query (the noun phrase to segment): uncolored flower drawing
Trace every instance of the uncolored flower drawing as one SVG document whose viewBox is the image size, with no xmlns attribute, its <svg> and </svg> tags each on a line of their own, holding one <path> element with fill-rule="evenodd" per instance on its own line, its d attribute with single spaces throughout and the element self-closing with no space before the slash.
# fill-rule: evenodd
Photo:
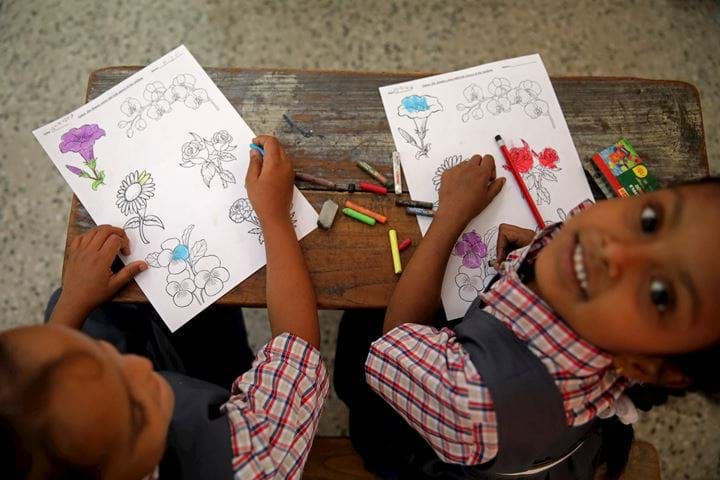
<svg viewBox="0 0 720 480">
<path fill-rule="evenodd" d="M 150 173 L 145 171 L 140 172 L 134 171 L 127 175 L 123 181 L 117 193 L 116 205 L 125 216 L 131 215 L 131 218 L 124 224 L 123 228 L 127 230 L 132 229 L 138 229 L 140 237 L 143 243 L 150 244 L 144 233 L 144 227 L 159 227 L 164 229 L 164 225 L 160 218 L 155 215 L 148 215 L 146 212 L 148 200 L 154 196 L 155 184 Z"/>
<path fill-rule="evenodd" d="M 92 180 L 91 190 L 96 190 L 101 185 L 103 185 L 106 178 L 105 172 L 101 170 L 97 170 L 97 159 L 94 152 L 94 146 L 97 140 L 106 135 L 106 132 L 96 124 L 85 124 L 78 128 L 73 128 L 64 133 L 61 137 L 61 141 L 59 147 L 61 153 L 75 152 L 79 154 L 83 160 L 82 168 L 71 165 L 66 165 L 67 170 L 81 178 L 86 178 Z"/>
<path fill-rule="evenodd" d="M 181 147 L 182 160 L 179 165 L 186 168 L 201 166 L 200 170 L 203 181 L 208 188 L 213 178 L 219 178 L 224 189 L 230 184 L 236 184 L 235 176 L 223 167 L 223 163 L 238 160 L 232 152 L 238 146 L 229 144 L 233 141 L 232 137 L 225 129 L 214 133 L 210 140 L 190 131 L 193 140 L 186 143 Z"/>
<path fill-rule="evenodd" d="M 247 198 L 240 198 L 231 205 L 228 216 L 234 222 L 239 224 L 246 222 L 253 226 L 247 233 L 257 236 L 259 244 L 264 244 L 264 237 L 260 222 L 250 202 Z M 297 220 L 295 217 L 295 211 L 291 209 L 290 216 L 293 226 L 296 226 Z"/>
<path fill-rule="evenodd" d="M 121 104 L 120 111 L 130 119 L 118 122 L 118 127 L 124 129 L 128 138 L 133 137 L 136 132 L 144 130 L 147 126 L 146 118 L 157 121 L 172 111 L 173 106 L 181 105 L 196 110 L 204 103 L 212 102 L 205 89 L 195 87 L 195 76 L 188 74 L 179 74 L 173 80 L 169 87 L 162 82 L 156 81 L 147 84 L 143 92 L 144 102 L 132 97 L 128 98 Z"/>
<path fill-rule="evenodd" d="M 492 115 L 498 115 L 512 111 L 513 106 L 520 106 L 528 117 L 535 119 L 541 117 L 547 117 L 551 123 L 552 127 L 555 128 L 554 120 L 550 114 L 548 103 L 539 97 L 543 89 L 538 82 L 530 80 L 523 80 L 513 87 L 509 79 L 501 77 L 491 79 L 487 87 L 489 95 L 485 95 L 481 87 L 476 84 L 472 84 L 465 88 L 463 95 L 467 103 L 458 103 L 456 107 L 458 111 L 463 112 L 461 118 L 464 123 L 471 118 L 478 120 L 484 117 L 485 110 Z"/>
</svg>

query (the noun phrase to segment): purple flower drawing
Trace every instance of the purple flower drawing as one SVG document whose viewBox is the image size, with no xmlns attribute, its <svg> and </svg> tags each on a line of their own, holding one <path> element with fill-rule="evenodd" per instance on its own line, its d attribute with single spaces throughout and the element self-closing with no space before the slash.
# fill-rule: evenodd
<svg viewBox="0 0 720 480">
<path fill-rule="evenodd" d="M 453 250 L 454 255 L 462 257 L 462 262 L 463 266 L 473 269 L 478 268 L 481 264 L 484 258 L 487 257 L 488 250 L 487 246 L 483 241 L 479 234 L 478 235 L 474 229 L 470 232 L 462 234 L 461 240 L 457 242 Z"/>
<path fill-rule="evenodd" d="M 491 245 L 494 249 L 497 237 L 497 228 L 492 228 L 482 236 L 474 229 L 463 234 L 454 246 L 452 254 L 461 258 L 461 263 L 454 281 L 458 288 L 458 294 L 461 299 L 468 302 L 472 302 L 483 289 L 493 276 L 494 271 L 488 264 Z M 463 268 L 473 270 L 468 273 L 461 272 Z"/>
<path fill-rule="evenodd" d="M 78 153 L 83 159 L 83 169 L 72 165 L 66 165 L 67 170 L 81 178 L 87 178 L 92 180 L 92 189 L 96 191 L 99 186 L 104 184 L 105 177 L 105 172 L 101 170 L 97 170 L 97 159 L 94 152 L 94 146 L 97 140 L 105 136 L 106 132 L 96 124 L 86 124 L 78 128 L 73 128 L 64 133 L 61 137 L 61 141 L 59 145 L 59 149 L 61 153 Z"/>
</svg>

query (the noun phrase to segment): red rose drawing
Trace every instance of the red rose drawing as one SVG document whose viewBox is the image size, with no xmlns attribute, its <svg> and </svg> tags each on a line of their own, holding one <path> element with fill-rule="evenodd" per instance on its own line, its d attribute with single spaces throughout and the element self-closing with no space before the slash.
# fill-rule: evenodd
<svg viewBox="0 0 720 480">
<path fill-rule="evenodd" d="M 523 146 L 522 148 L 517 147 L 509 149 L 511 161 L 518 171 L 520 173 L 526 173 L 533 167 L 533 156 L 530 148 L 528 144 L 525 140 L 522 140 Z"/>
<path fill-rule="evenodd" d="M 540 152 L 539 157 L 540 164 L 548 168 L 552 169 L 556 169 L 559 158 L 558 154 L 556 150 L 548 147 L 544 149 Z"/>
</svg>

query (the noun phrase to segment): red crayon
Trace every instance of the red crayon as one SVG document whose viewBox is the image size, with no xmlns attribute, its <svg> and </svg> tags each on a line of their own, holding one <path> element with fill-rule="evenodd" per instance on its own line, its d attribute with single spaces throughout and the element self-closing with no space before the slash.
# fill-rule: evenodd
<svg viewBox="0 0 720 480">
<path fill-rule="evenodd" d="M 515 165 L 512 163 L 510 154 L 501 136 L 496 134 L 495 139 L 506 161 L 507 165 L 514 177 L 516 182 L 521 190 L 521 192 L 533 215 L 538 225 L 542 229 L 546 225 L 532 197 Z"/>
<path fill-rule="evenodd" d="M 360 182 L 358 187 L 362 190 L 374 193 L 381 195 L 387 195 L 387 188 L 383 186 L 367 182 Z"/>
<path fill-rule="evenodd" d="M 400 243 L 398 248 L 400 252 L 404 251 L 412 245 L 412 241 L 410 237 L 406 238 Z"/>
</svg>

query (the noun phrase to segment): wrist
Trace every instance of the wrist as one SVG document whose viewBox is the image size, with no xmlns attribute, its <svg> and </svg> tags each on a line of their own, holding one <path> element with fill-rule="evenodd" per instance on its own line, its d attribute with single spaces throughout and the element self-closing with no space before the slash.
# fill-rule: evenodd
<svg viewBox="0 0 720 480">
<path fill-rule="evenodd" d="M 435 214 L 431 225 L 438 229 L 449 232 L 447 234 L 452 234 L 457 239 L 469 222 L 465 220 L 455 212 L 450 211 L 441 207 L 437 211 Z"/>
<path fill-rule="evenodd" d="M 94 308 L 93 306 L 77 301 L 69 297 L 63 292 L 53 310 L 49 323 L 65 325 L 77 329 L 81 328 L 86 318 Z"/>
</svg>

